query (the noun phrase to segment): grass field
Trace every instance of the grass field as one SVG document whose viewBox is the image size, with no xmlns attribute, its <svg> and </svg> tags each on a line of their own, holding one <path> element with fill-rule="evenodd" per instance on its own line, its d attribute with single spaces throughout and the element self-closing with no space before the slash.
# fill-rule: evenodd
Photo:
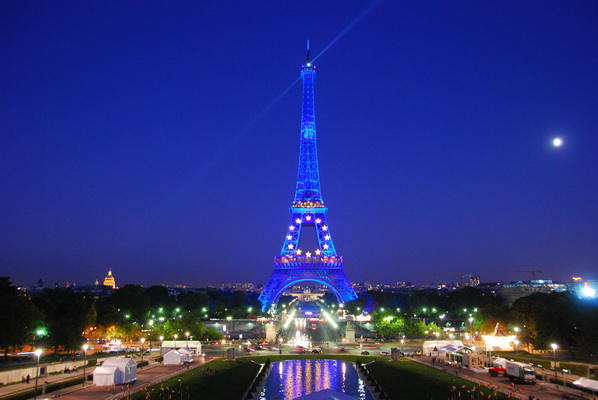
<svg viewBox="0 0 598 400">
<path fill-rule="evenodd" d="M 392 399 L 436 400 L 457 398 L 465 400 L 472 399 L 487 399 L 489 394 L 494 399 L 508 399 L 507 395 L 497 393 L 486 387 L 481 388 L 469 381 L 404 358 L 400 362 L 380 361 L 369 364 L 367 368 L 386 394 Z"/>
<path fill-rule="evenodd" d="M 260 365 L 249 360 L 230 362 L 222 360 L 217 360 L 206 364 L 205 368 L 210 368 L 216 372 L 210 373 L 206 370 L 202 371 L 202 367 L 183 374 L 152 387 L 148 391 L 144 390 L 136 393 L 130 398 L 135 399 L 180 399 L 223 400 L 239 400 L 245 391 L 259 371 Z"/>
<path fill-rule="evenodd" d="M 265 363 L 269 358 L 271 362 L 293 359 L 334 359 L 352 362 L 358 360 L 362 363 L 368 363 L 367 368 L 385 392 L 391 399 L 430 400 L 463 399 L 463 400 L 487 398 L 492 393 L 492 399 L 508 399 L 506 395 L 498 392 L 494 397 L 494 391 L 486 387 L 479 388 L 467 380 L 455 376 L 406 359 L 399 362 L 392 362 L 387 359 L 381 361 L 380 357 L 339 355 L 275 355 L 271 356 L 242 357 L 233 362 L 220 360 L 209 363 L 205 366 L 219 371 L 211 375 L 196 369 L 150 388 L 149 395 L 145 390 L 134 395 L 132 399 L 159 399 L 172 397 L 173 399 L 184 398 L 213 400 L 239 400 L 259 370 L 259 364 Z"/>
</svg>

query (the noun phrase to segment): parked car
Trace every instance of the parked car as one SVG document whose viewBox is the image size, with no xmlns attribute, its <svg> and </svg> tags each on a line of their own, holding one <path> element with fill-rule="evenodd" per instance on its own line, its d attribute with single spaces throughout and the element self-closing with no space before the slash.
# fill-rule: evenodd
<svg viewBox="0 0 598 400">
<path fill-rule="evenodd" d="M 390 356 L 390 353 L 385 351 L 381 351 L 383 352 L 380 352 L 380 356 Z"/>
<path fill-rule="evenodd" d="M 317 354 L 319 354 L 323 352 L 319 349 L 315 348 L 313 350 L 312 348 L 312 353 Z"/>
<path fill-rule="evenodd" d="M 369 351 L 365 350 L 364 349 L 361 353 L 361 355 L 368 355 L 370 354 Z"/>
</svg>

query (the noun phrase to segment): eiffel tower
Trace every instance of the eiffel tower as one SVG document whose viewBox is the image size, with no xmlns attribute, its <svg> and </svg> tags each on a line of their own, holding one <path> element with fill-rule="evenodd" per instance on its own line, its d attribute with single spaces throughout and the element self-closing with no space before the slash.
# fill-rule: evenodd
<svg viewBox="0 0 598 400">
<path fill-rule="evenodd" d="M 326 219 L 328 209 L 324 204 L 321 194 L 316 140 L 314 93 L 315 67 L 310 60 L 308 41 L 307 58 L 301 70 L 301 76 L 303 84 L 302 112 L 298 174 L 294 200 L 290 208 L 291 219 L 280 255 L 274 257 L 274 270 L 259 297 L 262 304 L 262 311 L 274 310 L 281 295 L 289 287 L 300 282 L 312 281 L 327 286 L 336 296 L 340 305 L 357 298 L 355 291 L 343 270 L 343 258 L 337 254 Z M 316 229 L 318 249 L 299 249 L 299 241 L 303 228 Z"/>
</svg>

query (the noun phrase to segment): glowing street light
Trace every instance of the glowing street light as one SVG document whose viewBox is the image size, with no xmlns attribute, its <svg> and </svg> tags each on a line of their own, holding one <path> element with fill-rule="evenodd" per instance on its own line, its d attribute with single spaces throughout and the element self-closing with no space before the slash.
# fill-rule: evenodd
<svg viewBox="0 0 598 400">
<path fill-rule="evenodd" d="M 145 338 L 142 338 L 140 339 L 141 343 L 141 364 L 140 369 L 144 368 L 143 367 L 143 362 L 144 350 L 144 346 Z"/>
<path fill-rule="evenodd" d="M 84 353 L 84 357 L 83 376 L 83 382 L 82 386 L 84 387 L 85 386 L 86 376 L 86 361 L 87 351 L 89 347 L 89 345 L 88 344 L 84 344 L 82 347 Z"/>
<path fill-rule="evenodd" d="M 401 351 L 404 355 L 404 345 L 405 339 L 402 339 L 400 340 L 401 344 Z"/>
<path fill-rule="evenodd" d="M 42 353 L 42 351 L 41 349 L 37 349 L 34 354 L 37 356 L 36 367 L 36 376 L 34 394 L 34 399 L 36 399 L 37 394 L 37 390 L 39 374 L 39 365 L 40 357 Z"/>
<path fill-rule="evenodd" d="M 471 341 L 474 342 L 475 336 L 474 338 L 473 329 L 473 324 L 474 318 L 472 317 L 469 318 L 470 325 L 470 329 Z"/>
<path fill-rule="evenodd" d="M 516 357 L 518 353 L 519 340 L 515 339 L 513 343 L 515 344 L 515 347 Z"/>
<path fill-rule="evenodd" d="M 162 360 L 163 363 L 162 355 L 163 353 L 162 354 L 163 344 L 164 336 L 160 336 L 159 338 L 161 343 L 160 348 L 160 357 Z"/>
<path fill-rule="evenodd" d="M 556 350 L 558 347 L 558 345 L 554 343 L 552 343 L 551 346 L 553 350 L 554 369 L 555 375 L 555 385 L 558 385 L 557 373 L 556 354 Z"/>
<path fill-rule="evenodd" d="M 178 335 L 176 334 L 173 335 L 174 339 L 174 347 L 176 351 L 177 344 L 176 342 Z"/>
</svg>

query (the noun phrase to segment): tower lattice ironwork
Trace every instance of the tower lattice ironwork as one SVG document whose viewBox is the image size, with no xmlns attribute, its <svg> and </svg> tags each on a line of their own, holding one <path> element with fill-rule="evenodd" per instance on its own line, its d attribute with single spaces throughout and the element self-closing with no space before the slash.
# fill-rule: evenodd
<svg viewBox="0 0 598 400">
<path fill-rule="evenodd" d="M 311 63 L 308 46 L 306 63 L 302 66 L 301 75 L 303 83 L 302 112 L 298 174 L 296 190 L 293 203 L 290 209 L 291 219 L 280 255 L 274 257 L 274 270 L 259 297 L 264 312 L 275 307 L 282 293 L 290 286 L 300 282 L 310 281 L 319 283 L 333 290 L 340 304 L 358 298 L 343 269 L 343 259 L 336 252 L 326 218 L 328 209 L 324 204 L 321 193 L 316 141 L 314 94 L 315 66 Z M 315 228 L 319 248 L 313 250 L 300 249 L 299 244 L 301 233 L 304 227 Z"/>
</svg>

